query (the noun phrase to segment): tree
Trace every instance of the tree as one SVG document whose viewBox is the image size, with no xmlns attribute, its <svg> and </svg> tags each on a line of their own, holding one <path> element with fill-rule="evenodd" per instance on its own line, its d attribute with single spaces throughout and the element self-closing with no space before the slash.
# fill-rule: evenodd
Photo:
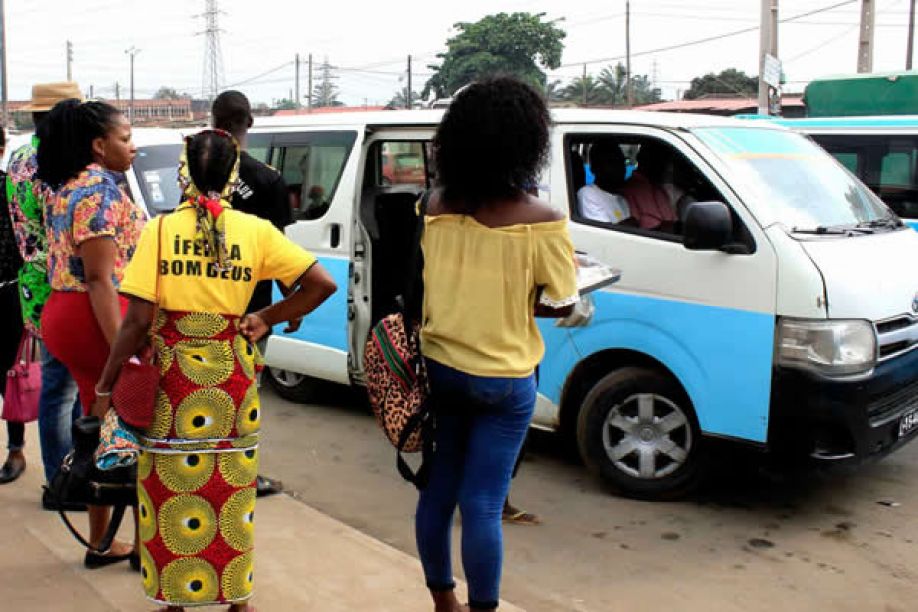
<svg viewBox="0 0 918 612">
<path fill-rule="evenodd" d="M 606 94 L 602 89 L 599 82 L 591 75 L 574 78 L 562 91 L 562 95 L 565 100 L 582 106 L 594 106 L 607 104 L 606 99 Z"/>
<path fill-rule="evenodd" d="M 734 68 L 724 70 L 718 74 L 710 73 L 692 79 L 689 90 L 684 94 L 684 99 L 689 100 L 697 99 L 712 95 L 725 94 L 753 97 L 758 91 L 758 79 Z"/>
<path fill-rule="evenodd" d="M 545 98 L 551 103 L 557 103 L 566 101 L 564 90 L 561 86 L 561 80 L 557 79 L 547 83 L 545 89 Z"/>
<path fill-rule="evenodd" d="M 513 75 L 541 90 L 545 88 L 546 76 L 539 66 L 555 70 L 560 64 L 565 33 L 552 22 L 543 22 L 544 13 L 535 14 L 518 12 L 512 14 L 502 13 L 487 16 L 475 23 L 460 22 L 453 25 L 459 32 L 447 41 L 447 51 L 437 55 L 443 62 L 429 66 L 434 72 L 422 91 L 422 97 L 427 98 L 432 91 L 437 97 L 447 97 L 452 95 L 461 87 L 477 79 L 500 74 Z"/>
<path fill-rule="evenodd" d="M 274 101 L 274 106 L 275 110 L 292 110 L 296 108 L 295 101 L 288 98 L 282 98 Z"/>
<path fill-rule="evenodd" d="M 617 65 L 604 67 L 596 78 L 590 75 L 573 79 L 569 85 L 562 90 L 562 95 L 565 100 L 572 103 L 589 106 L 623 106 L 627 104 L 627 96 L 626 85 L 628 81 L 625 66 L 619 62 Z M 660 93 L 658 89 L 653 88 L 649 77 L 645 75 L 632 75 L 631 80 L 634 105 L 640 105 L 649 104 L 660 100 Z"/>
<path fill-rule="evenodd" d="M 175 88 L 164 86 L 159 88 L 153 96 L 154 99 L 167 100 L 174 100 L 181 99 L 187 97 L 187 94 L 179 94 Z"/>
<path fill-rule="evenodd" d="M 317 84 L 314 87 L 312 93 L 312 107 L 316 108 L 336 106 L 341 106 L 344 104 L 338 100 L 339 89 L 335 83 L 337 76 L 327 57 L 319 67 L 319 75 Z"/>
<path fill-rule="evenodd" d="M 386 105 L 387 108 L 396 109 L 403 109 L 407 108 L 406 100 L 407 88 L 397 91 Z M 411 92 L 411 107 L 414 108 L 422 98 L 417 92 Z"/>
</svg>

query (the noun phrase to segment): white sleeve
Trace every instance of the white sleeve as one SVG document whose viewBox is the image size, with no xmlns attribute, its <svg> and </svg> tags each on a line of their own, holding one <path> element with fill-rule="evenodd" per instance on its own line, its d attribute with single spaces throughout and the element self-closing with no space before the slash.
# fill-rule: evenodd
<svg viewBox="0 0 918 612">
<path fill-rule="evenodd" d="M 591 186 L 585 186 L 578 191 L 578 196 L 580 212 L 583 217 L 590 220 L 604 222 L 616 222 L 608 205 L 603 200 L 601 192 Z"/>
</svg>

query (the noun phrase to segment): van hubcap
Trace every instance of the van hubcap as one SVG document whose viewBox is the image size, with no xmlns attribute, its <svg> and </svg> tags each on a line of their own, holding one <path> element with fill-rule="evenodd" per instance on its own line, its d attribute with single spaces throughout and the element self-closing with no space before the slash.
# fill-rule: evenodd
<svg viewBox="0 0 918 612">
<path fill-rule="evenodd" d="M 277 383 L 284 387 L 289 388 L 295 387 L 304 380 L 305 376 L 301 374 L 281 369 L 273 368 L 268 368 L 271 376 Z"/>
<path fill-rule="evenodd" d="M 612 408 L 608 413 L 602 429 L 602 440 L 607 456 L 617 469 L 633 477 L 644 479 L 657 479 L 672 474 L 682 466 L 688 458 L 693 443 L 691 427 L 687 416 L 678 405 L 667 398 L 656 394 L 635 394 Z"/>
</svg>

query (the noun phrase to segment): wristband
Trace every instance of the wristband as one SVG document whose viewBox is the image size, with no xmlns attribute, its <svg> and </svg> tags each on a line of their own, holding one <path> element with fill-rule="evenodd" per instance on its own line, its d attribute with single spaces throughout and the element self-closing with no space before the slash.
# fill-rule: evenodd
<svg viewBox="0 0 918 612">
<path fill-rule="evenodd" d="M 97 387 L 94 387 L 94 392 L 97 397 L 109 397 L 113 394 L 111 390 L 107 392 L 100 392 Z"/>
</svg>

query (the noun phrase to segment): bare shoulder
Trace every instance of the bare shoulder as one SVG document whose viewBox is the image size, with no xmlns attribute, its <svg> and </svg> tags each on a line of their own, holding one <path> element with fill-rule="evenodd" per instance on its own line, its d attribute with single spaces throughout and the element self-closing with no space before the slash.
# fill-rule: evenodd
<svg viewBox="0 0 918 612">
<path fill-rule="evenodd" d="M 553 207 L 548 203 L 540 199 L 533 196 L 529 196 L 525 206 L 521 208 L 531 220 L 524 222 L 529 223 L 535 223 L 559 221 L 565 218 L 564 214 L 559 210 Z"/>
</svg>

